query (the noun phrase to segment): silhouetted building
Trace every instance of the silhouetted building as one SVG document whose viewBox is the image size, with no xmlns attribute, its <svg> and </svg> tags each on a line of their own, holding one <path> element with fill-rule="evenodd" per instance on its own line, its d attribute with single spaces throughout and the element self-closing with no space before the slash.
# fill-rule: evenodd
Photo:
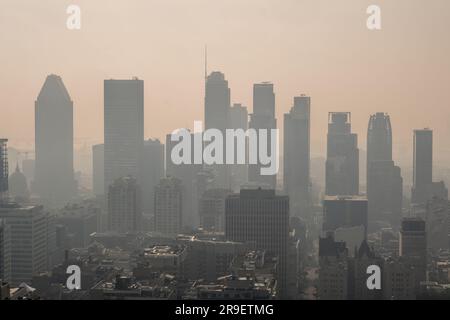
<svg viewBox="0 0 450 320">
<path fill-rule="evenodd" d="M 433 160 L 433 131 L 429 129 L 424 129 L 422 130 L 414 130 L 414 135 L 413 176 L 412 199 L 412 203 L 424 203 L 430 199 L 430 194 L 432 186 Z"/>
<path fill-rule="evenodd" d="M 334 231 L 339 228 L 345 228 L 363 226 L 367 235 L 368 218 L 367 215 L 368 206 L 366 197 L 361 196 L 326 196 L 323 202 L 323 232 Z"/>
<path fill-rule="evenodd" d="M 136 179 L 128 176 L 116 179 L 113 184 L 110 185 L 108 189 L 108 212 L 109 230 L 121 233 L 134 232 L 140 230 L 142 214 L 141 207 L 141 191 L 139 186 L 136 181 Z"/>
<path fill-rule="evenodd" d="M 11 271 L 12 273 L 11 266 L 11 238 L 9 225 L 5 223 L 4 219 L 0 219 L 0 279 L 5 282 L 11 282 Z"/>
<path fill-rule="evenodd" d="M 402 213 L 403 181 L 401 174 L 401 169 L 395 165 L 392 159 L 392 129 L 389 115 L 382 113 L 376 113 L 370 117 L 368 128 L 367 139 L 367 194 L 369 206 L 369 221 L 388 221 L 392 224 L 398 226 Z"/>
<path fill-rule="evenodd" d="M 225 209 L 225 235 L 228 240 L 246 243 L 254 243 L 257 249 L 265 250 L 267 253 L 276 255 L 279 259 L 279 276 L 281 295 L 286 294 L 287 278 L 287 257 L 289 230 L 289 198 L 286 196 L 277 196 L 274 190 L 265 190 L 261 189 L 251 190 L 246 190 L 242 189 L 239 194 L 230 195 L 226 200 Z"/>
<path fill-rule="evenodd" d="M 131 80 L 104 80 L 104 169 L 105 191 L 116 179 L 127 176 L 130 176 L 136 179 L 140 185 L 142 175 L 140 174 L 144 141 L 144 82 L 136 78 Z"/>
<path fill-rule="evenodd" d="M 399 256 L 405 258 L 410 265 L 414 267 L 416 286 L 418 288 L 421 281 L 426 281 L 427 261 L 427 246 L 426 225 L 424 220 L 420 218 L 403 218 L 402 221 L 400 233 L 399 248 Z"/>
<path fill-rule="evenodd" d="M 357 195 L 359 192 L 359 152 L 358 148 L 357 135 L 351 132 L 351 116 L 349 112 L 333 112 L 329 114 L 327 142 L 326 177 L 326 195 Z"/>
<path fill-rule="evenodd" d="M 257 130 L 258 136 L 258 145 L 257 149 L 259 154 L 260 145 L 259 141 L 260 135 L 260 130 L 267 130 L 267 154 L 273 154 L 277 152 L 276 147 L 273 151 L 271 144 L 272 135 L 271 130 L 277 128 L 277 122 L 275 116 L 275 98 L 274 87 L 272 83 L 264 82 L 262 83 L 254 84 L 253 91 L 253 112 L 250 116 L 249 128 Z M 261 175 L 261 168 L 265 166 L 263 165 L 258 158 L 258 164 L 249 164 L 249 181 L 271 189 L 276 189 L 276 181 L 277 177 L 276 174 L 272 175 Z M 276 161 L 278 161 L 278 153 L 276 156 Z"/>
<path fill-rule="evenodd" d="M 35 167 L 35 178 L 33 182 L 33 191 L 37 194 L 48 204 L 52 206 L 59 206 L 64 204 L 76 195 L 77 185 L 74 178 L 73 159 L 73 103 L 60 76 L 55 75 L 49 75 L 44 84 L 35 103 L 35 150 L 36 154 Z"/>
<path fill-rule="evenodd" d="M 104 144 L 98 144 L 92 146 L 93 168 L 93 191 L 95 196 L 100 196 L 105 194 L 104 190 L 105 186 L 104 173 L 105 172 L 104 167 L 105 160 L 104 159 Z"/>
<path fill-rule="evenodd" d="M 171 235 L 177 235 L 181 230 L 182 226 L 183 204 L 183 188 L 181 180 L 172 177 L 160 179 L 160 183 L 156 186 L 154 198 L 155 226 L 155 230 L 164 234 Z"/>
<path fill-rule="evenodd" d="M 439 198 L 435 197 L 427 202 L 426 209 L 426 223 L 427 245 L 428 247 L 436 252 L 440 249 L 449 249 L 450 243 L 450 202 L 446 199 Z"/>
<path fill-rule="evenodd" d="M 220 131 L 225 138 L 225 130 L 230 127 L 230 89 L 223 73 L 219 72 L 213 72 L 206 78 L 205 97 L 205 129 L 216 129 Z M 214 171 L 216 178 L 216 186 L 220 188 L 229 188 L 231 183 L 230 178 L 230 166 L 225 164 L 218 164 L 210 166 Z M 226 157 L 226 150 L 223 150 L 223 156 L 222 163 L 225 163 Z"/>
<path fill-rule="evenodd" d="M 142 182 L 143 202 L 143 210 L 145 214 L 154 214 L 154 198 L 155 188 L 159 183 L 161 179 L 165 176 L 165 162 L 164 145 L 157 139 L 154 140 L 150 139 L 144 142 Z"/>
<path fill-rule="evenodd" d="M 294 104 L 289 113 L 284 115 L 284 188 L 290 199 L 290 205 L 291 215 L 300 216 L 305 217 L 310 209 L 310 97 L 302 95 L 294 98 Z"/>
</svg>

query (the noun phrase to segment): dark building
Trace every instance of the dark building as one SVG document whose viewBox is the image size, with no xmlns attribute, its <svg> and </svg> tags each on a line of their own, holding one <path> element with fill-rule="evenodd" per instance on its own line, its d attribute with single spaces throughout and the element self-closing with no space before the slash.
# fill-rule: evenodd
<svg viewBox="0 0 450 320">
<path fill-rule="evenodd" d="M 399 256 L 407 259 L 408 263 L 414 267 L 415 273 L 416 287 L 417 289 L 421 281 L 426 281 L 427 261 L 427 245 L 426 224 L 424 220 L 420 218 L 403 218 L 401 225 L 399 245 Z"/>
<path fill-rule="evenodd" d="M 358 195 L 359 191 L 359 152 L 358 148 L 357 135 L 351 132 L 351 114 L 348 112 L 331 112 L 329 116 L 327 143 L 326 178 L 326 195 Z"/>
<path fill-rule="evenodd" d="M 56 75 L 49 75 L 46 80 L 41 90 L 35 103 L 35 149 L 36 154 L 35 167 L 35 178 L 33 182 L 33 191 L 40 196 L 45 203 L 51 206 L 58 206 L 63 205 L 70 200 L 76 195 L 77 185 L 74 178 L 73 159 L 73 103 L 65 86 L 61 78 Z"/>
<path fill-rule="evenodd" d="M 284 189 L 289 196 L 291 215 L 305 217 L 310 207 L 310 97 L 303 95 L 299 97 L 294 97 L 294 104 L 289 113 L 284 115 Z"/>
<path fill-rule="evenodd" d="M 346 228 L 351 227 L 364 226 L 367 235 L 368 219 L 367 213 L 368 207 L 367 199 L 362 196 L 326 196 L 323 202 L 323 232 L 334 231 L 339 228 Z"/>
<path fill-rule="evenodd" d="M 413 166 L 413 176 L 412 199 L 412 203 L 424 203 L 430 199 L 432 185 L 433 163 L 433 131 L 429 129 L 424 129 L 422 130 L 414 130 L 414 143 Z"/>
<path fill-rule="evenodd" d="M 267 131 L 267 154 L 272 154 L 277 152 L 276 147 L 273 151 L 271 145 L 272 134 L 271 130 L 277 128 L 277 121 L 275 117 L 275 98 L 274 87 L 272 83 L 264 82 L 262 83 L 254 84 L 253 91 L 253 112 L 250 116 L 249 128 L 254 129 L 259 133 L 261 129 Z M 257 164 L 249 164 L 249 181 L 270 189 L 276 189 L 276 175 L 261 175 L 261 168 L 264 167 L 259 161 Z M 258 134 L 258 155 L 260 144 L 259 139 L 261 134 Z M 277 156 L 277 162 L 278 160 L 278 154 Z"/>
<path fill-rule="evenodd" d="M 286 293 L 287 277 L 287 255 L 289 232 L 289 198 L 286 196 L 277 196 L 274 190 L 252 189 L 242 189 L 239 194 L 230 195 L 226 200 L 225 207 L 225 235 L 228 240 L 246 243 L 253 243 L 257 249 L 265 250 L 267 253 L 276 255 L 279 259 L 279 278 L 281 291 Z"/>
</svg>

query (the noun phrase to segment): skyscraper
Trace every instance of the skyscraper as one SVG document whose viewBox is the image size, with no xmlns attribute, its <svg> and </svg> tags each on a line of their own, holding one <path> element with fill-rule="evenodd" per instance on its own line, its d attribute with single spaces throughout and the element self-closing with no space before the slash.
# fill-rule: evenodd
<svg viewBox="0 0 450 320">
<path fill-rule="evenodd" d="M 382 113 L 376 113 L 370 117 L 368 128 L 367 137 L 367 192 L 369 207 L 369 220 L 374 221 L 386 221 L 398 226 L 400 220 L 402 207 L 403 185 L 403 181 L 400 168 L 393 163 L 392 158 L 392 129 L 389 115 Z"/>
<path fill-rule="evenodd" d="M 45 213 L 42 206 L 31 206 L 23 207 L 16 204 L 8 204 L 10 205 L 0 207 L 0 220 L 2 220 L 9 230 L 9 239 L 3 239 L 9 242 L 10 258 L 10 277 L 12 285 L 18 285 L 23 282 L 30 283 L 31 279 L 34 274 L 48 270 L 49 254 L 49 249 L 51 245 L 49 242 L 49 236 L 50 232 L 48 222 L 48 214 Z"/>
<path fill-rule="evenodd" d="M 205 99 L 205 129 L 218 129 L 225 137 L 225 130 L 230 127 L 230 89 L 223 73 L 219 72 L 213 72 L 206 78 Z M 230 166 L 226 164 L 216 164 L 211 166 L 211 168 L 215 173 L 216 187 L 228 188 L 230 185 Z M 222 163 L 225 163 L 226 155 L 225 149 L 223 151 L 223 159 Z"/>
<path fill-rule="evenodd" d="M 205 230 L 220 232 L 223 232 L 225 227 L 225 201 L 228 196 L 232 194 L 231 190 L 223 189 L 212 189 L 204 192 L 200 200 L 199 210 L 200 220 L 200 226 Z"/>
<path fill-rule="evenodd" d="M 93 172 L 93 189 L 94 195 L 99 196 L 106 194 L 104 190 L 105 185 L 104 174 L 104 144 L 98 144 L 92 146 Z"/>
<path fill-rule="evenodd" d="M 9 173 L 8 166 L 7 145 L 7 139 L 0 139 L 0 205 L 7 198 L 8 184 L 8 171 Z"/>
<path fill-rule="evenodd" d="M 108 190 L 109 185 L 116 179 L 127 176 L 132 176 L 140 183 L 141 176 L 140 172 L 142 163 L 142 156 L 144 141 L 144 82 L 136 78 L 129 80 L 104 80 L 104 148 L 105 172 L 104 176 L 105 184 L 105 190 Z"/>
<path fill-rule="evenodd" d="M 414 130 L 414 143 L 413 166 L 413 176 L 412 199 L 412 203 L 423 203 L 430 199 L 432 185 L 433 163 L 433 131 L 427 128 L 422 130 Z"/>
<path fill-rule="evenodd" d="M 287 256 L 289 232 L 289 198 L 286 196 L 277 196 L 274 190 L 264 190 L 260 188 L 258 189 L 241 189 L 240 193 L 231 195 L 226 199 L 225 206 L 225 236 L 228 240 L 247 243 L 254 243 L 257 249 L 265 250 L 268 253 L 278 256 L 279 262 L 279 276 L 281 295 L 283 296 L 286 292 L 287 278 Z"/>
<path fill-rule="evenodd" d="M 194 153 L 191 154 L 191 164 L 187 164 L 183 163 L 178 165 L 173 162 L 171 156 L 172 150 L 177 143 L 178 142 L 171 141 L 171 136 L 170 134 L 166 136 L 166 175 L 180 180 L 183 187 L 182 190 L 183 193 L 182 198 L 183 220 L 182 225 L 194 228 L 198 227 L 199 221 L 197 207 L 198 209 L 196 194 L 196 185 L 198 174 L 202 171 L 203 165 L 194 163 Z M 191 145 L 194 145 L 195 134 L 202 134 L 200 133 L 191 134 Z"/>
<path fill-rule="evenodd" d="M 230 129 L 241 129 L 247 132 L 248 126 L 248 114 L 247 107 L 243 106 L 240 104 L 234 104 L 230 110 Z M 248 182 L 248 164 L 235 164 L 231 166 L 231 189 L 237 192 L 240 188 L 240 187 Z M 239 146 L 235 145 L 235 150 L 234 155 L 237 160 L 237 150 Z M 248 152 L 248 146 L 245 151 Z"/>
<path fill-rule="evenodd" d="M 277 122 L 275 116 L 275 96 L 273 83 L 264 82 L 262 83 L 254 84 L 253 91 L 253 112 L 250 116 L 249 128 L 255 129 L 258 133 L 262 130 L 267 130 L 267 153 L 272 154 L 277 152 L 277 150 L 272 150 L 271 145 L 271 130 L 277 128 Z M 249 181 L 271 189 L 275 189 L 277 176 L 276 175 L 261 175 L 260 170 L 263 166 L 260 161 L 256 164 L 249 164 Z M 262 135 L 258 134 L 258 153 L 259 155 L 260 144 L 259 139 Z M 276 155 L 277 162 L 279 155 Z"/>
<path fill-rule="evenodd" d="M 137 183 L 135 178 L 128 176 L 126 177 L 118 178 L 108 187 L 108 212 L 109 230 L 123 233 L 140 231 L 142 217 L 141 204 L 141 191 L 139 186 Z"/>
<path fill-rule="evenodd" d="M 157 231 L 167 235 L 176 235 L 181 231 L 182 227 L 183 202 L 182 200 L 183 194 L 182 189 L 183 187 L 180 180 L 172 177 L 161 179 L 159 184 L 155 188 L 154 200 L 155 224 L 155 231 Z"/>
<path fill-rule="evenodd" d="M 424 220 L 420 218 L 402 218 L 399 243 L 399 256 L 407 259 L 409 265 L 413 267 L 415 271 L 416 288 L 419 288 L 420 281 L 426 281 L 427 261 L 427 246 L 426 225 Z"/>
<path fill-rule="evenodd" d="M 310 203 L 310 97 L 303 95 L 299 97 L 294 97 L 294 104 L 289 113 L 284 115 L 284 185 L 285 192 L 290 196 L 290 205 L 291 215 L 302 216 L 306 216 Z"/>
<path fill-rule="evenodd" d="M 142 181 L 143 203 L 143 210 L 145 214 L 154 214 L 154 198 L 155 188 L 163 177 L 165 177 L 165 164 L 164 145 L 157 139 L 149 139 L 144 142 L 144 147 L 142 171 Z"/>
<path fill-rule="evenodd" d="M 326 178 L 326 195 L 357 195 L 359 192 L 359 152 L 357 139 L 357 135 L 351 132 L 351 114 L 348 112 L 333 112 L 329 114 L 327 143 Z"/>
<path fill-rule="evenodd" d="M 33 191 L 37 193 L 46 203 L 52 206 L 59 206 L 64 204 L 76 194 L 77 185 L 74 179 L 73 160 L 73 103 L 67 90 L 61 78 L 56 75 L 49 75 L 46 80 L 41 90 L 35 103 L 35 149 L 36 154 L 35 171 L 35 178 L 33 184 Z"/>
</svg>

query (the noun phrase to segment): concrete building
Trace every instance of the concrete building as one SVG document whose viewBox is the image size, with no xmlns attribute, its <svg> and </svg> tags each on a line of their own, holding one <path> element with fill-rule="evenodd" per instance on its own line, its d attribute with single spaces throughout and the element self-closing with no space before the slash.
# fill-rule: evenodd
<svg viewBox="0 0 450 320">
<path fill-rule="evenodd" d="M 141 174 L 142 156 L 144 141 L 144 82 L 136 78 L 129 80 L 104 80 L 104 170 L 105 190 L 108 190 L 110 185 L 117 179 L 128 176 L 135 178 L 140 185 Z"/>
<path fill-rule="evenodd" d="M 351 114 L 348 112 L 333 112 L 329 114 L 327 142 L 326 177 L 326 195 L 359 195 L 359 153 L 357 135 L 351 132 Z"/>
<path fill-rule="evenodd" d="M 30 283 L 31 279 L 34 274 L 48 270 L 49 264 L 49 255 L 53 244 L 49 242 L 52 240 L 48 214 L 43 211 L 43 207 L 39 206 L 31 206 L 23 207 L 13 203 L 0 206 L 0 218 L 9 230 L 9 240 L 3 241 L 9 241 L 10 259 L 10 283 L 13 285 L 18 285 L 23 282 Z"/>
<path fill-rule="evenodd" d="M 249 128 L 254 129 L 259 133 L 262 130 L 267 130 L 267 154 L 273 154 L 277 152 L 277 149 L 272 150 L 271 143 L 271 130 L 277 128 L 277 121 L 275 117 L 275 96 L 273 84 L 268 82 L 254 84 L 253 91 L 253 112 L 250 116 Z M 263 166 L 259 161 L 257 164 L 249 164 L 249 181 L 260 185 L 270 189 L 276 189 L 276 185 L 277 175 L 261 175 L 260 171 Z M 258 155 L 259 153 L 259 141 L 258 143 Z M 276 155 L 278 161 L 279 155 Z"/>
<path fill-rule="evenodd" d="M 448 200 L 436 198 L 427 201 L 426 212 L 426 221 L 427 247 L 432 250 L 437 252 L 440 249 L 449 249 L 450 243 L 450 203 Z"/>
<path fill-rule="evenodd" d="M 40 196 L 43 202 L 52 207 L 64 205 L 68 201 L 72 199 L 76 194 L 77 188 L 77 184 L 74 178 L 73 153 L 73 103 L 69 94 L 61 78 L 56 75 L 48 75 L 35 103 L 35 150 L 36 154 L 35 167 L 35 176 L 32 187 L 33 191 Z"/>
<path fill-rule="evenodd" d="M 170 177 L 159 180 L 161 181 L 155 189 L 154 201 L 155 209 L 154 207 L 155 217 L 155 230 L 164 234 L 171 235 L 176 235 L 182 230 L 183 212 L 183 189 L 184 187 L 179 179 Z"/>
<path fill-rule="evenodd" d="M 121 233 L 134 232 L 140 230 L 142 217 L 141 202 L 141 190 L 135 179 L 131 177 L 124 177 L 115 180 L 114 183 L 109 186 L 108 197 L 108 218 L 109 230 Z"/>
<path fill-rule="evenodd" d="M 252 189 L 246 190 L 242 189 L 239 194 L 230 195 L 226 200 L 225 213 L 225 235 L 228 240 L 246 243 L 254 243 L 256 249 L 263 250 L 272 255 L 278 256 L 279 260 L 279 269 L 280 293 L 282 297 L 286 294 L 287 278 L 287 256 L 289 233 L 289 198 L 286 196 L 280 196 L 276 195 L 274 190 Z"/>
<path fill-rule="evenodd" d="M 422 130 L 414 130 L 414 138 L 413 171 L 412 203 L 424 203 L 429 200 L 432 186 L 433 172 L 433 131 L 427 128 Z"/>
<path fill-rule="evenodd" d="M 294 97 L 294 104 L 289 113 L 284 114 L 284 180 L 284 189 L 290 198 L 290 208 L 292 216 L 307 216 L 311 206 L 310 191 L 311 187 L 310 174 L 310 105 L 311 101 L 310 97 L 303 95 L 299 97 Z"/>
</svg>

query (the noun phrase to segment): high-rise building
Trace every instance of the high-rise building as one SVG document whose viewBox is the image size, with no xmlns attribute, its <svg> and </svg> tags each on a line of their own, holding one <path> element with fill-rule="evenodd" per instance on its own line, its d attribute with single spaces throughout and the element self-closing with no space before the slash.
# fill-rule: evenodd
<svg viewBox="0 0 450 320">
<path fill-rule="evenodd" d="M 365 230 L 365 234 L 367 235 L 368 220 L 367 215 L 368 206 L 366 197 L 360 196 L 326 196 L 323 202 L 323 231 L 325 232 L 334 231 L 339 228 L 346 228 L 363 226 Z"/>
<path fill-rule="evenodd" d="M 109 230 L 121 233 L 135 232 L 140 230 L 142 217 L 141 204 L 141 190 L 135 178 L 128 176 L 126 177 L 118 178 L 108 187 L 108 212 Z"/>
<path fill-rule="evenodd" d="M 223 73 L 219 72 L 213 72 L 206 78 L 205 97 L 205 129 L 218 129 L 225 137 L 225 130 L 230 127 L 230 89 Z M 223 150 L 223 155 L 222 164 L 216 164 L 211 166 L 211 169 L 214 170 L 216 186 L 222 188 L 229 188 L 231 183 L 230 178 L 230 165 L 224 164 L 226 159 L 226 150 Z"/>
<path fill-rule="evenodd" d="M 49 75 L 46 80 L 41 90 L 35 103 L 35 150 L 36 154 L 35 167 L 35 178 L 33 182 L 33 191 L 40 196 L 45 203 L 51 206 L 59 206 L 64 204 L 76 195 L 77 185 L 74 178 L 73 159 L 73 103 L 67 90 L 61 78 L 56 75 Z"/>
<path fill-rule="evenodd" d="M 104 144 L 98 144 L 92 146 L 93 171 L 93 191 L 95 196 L 101 196 L 105 194 L 105 190 L 104 169 Z"/>
<path fill-rule="evenodd" d="M 359 191 L 359 152 L 357 139 L 357 135 L 351 132 L 351 116 L 349 112 L 333 112 L 329 114 L 327 142 L 326 177 L 326 195 L 358 195 Z"/>
<path fill-rule="evenodd" d="M 44 211 L 42 206 L 30 206 L 24 207 L 11 203 L 0 207 L 0 218 L 9 229 L 9 241 L 10 255 L 10 274 L 11 284 L 18 285 L 23 282 L 30 283 L 33 275 L 37 273 L 47 271 L 49 266 L 49 249 L 52 245 L 49 242 L 51 232 L 48 221 L 49 217 Z"/>
<path fill-rule="evenodd" d="M 228 196 L 232 194 L 232 191 L 227 189 L 211 189 L 204 192 L 200 200 L 199 210 L 200 220 L 200 226 L 204 229 L 210 231 L 223 232 L 225 228 L 225 201 Z"/>
<path fill-rule="evenodd" d="M 422 130 L 414 130 L 414 137 L 413 172 L 412 203 L 424 203 L 430 199 L 430 194 L 432 186 L 433 162 L 433 131 L 427 128 Z"/>
<path fill-rule="evenodd" d="M 105 192 L 109 187 L 116 179 L 123 177 L 132 176 L 140 184 L 141 174 L 140 174 L 144 141 L 144 81 L 136 78 L 129 80 L 104 80 L 104 168 Z"/>
<path fill-rule="evenodd" d="M 7 199 L 8 186 L 8 179 L 9 171 L 8 166 L 7 139 L 0 139 L 0 203 L 1 203 Z"/>
<path fill-rule="evenodd" d="M 253 243 L 257 249 L 265 250 L 268 253 L 278 256 L 279 262 L 279 271 L 280 291 L 282 296 L 286 294 L 287 284 L 287 256 L 289 232 L 289 198 L 286 196 L 280 196 L 276 195 L 274 190 L 265 190 L 260 188 L 258 189 L 249 190 L 242 189 L 239 194 L 230 195 L 226 200 L 225 207 L 225 235 L 228 240 L 246 243 Z"/>
<path fill-rule="evenodd" d="M 265 129 L 267 132 L 267 154 L 273 154 L 277 152 L 277 147 L 274 151 L 271 146 L 272 133 L 271 130 L 277 128 L 277 122 L 275 116 L 275 98 L 274 87 L 272 83 L 264 82 L 262 83 L 254 84 L 253 91 L 253 112 L 250 116 L 249 128 L 257 130 L 258 136 L 258 155 L 260 152 L 260 144 L 259 140 L 261 136 L 260 131 Z M 261 175 L 261 169 L 264 166 L 259 159 L 257 164 L 249 164 L 249 182 L 256 183 L 262 187 L 273 189 L 276 189 L 276 184 L 277 178 L 276 174 L 272 175 Z M 278 153 L 276 156 L 276 161 L 278 161 Z"/>
<path fill-rule="evenodd" d="M 284 114 L 284 188 L 290 199 L 290 205 L 291 215 L 306 217 L 310 206 L 310 97 L 303 95 L 299 97 L 294 97 L 294 104 L 289 113 Z"/>
<path fill-rule="evenodd" d="M 413 218 L 403 218 L 401 224 L 399 244 L 399 256 L 405 258 L 413 268 L 414 266 L 416 286 L 418 288 L 421 281 L 426 281 L 427 261 L 427 244 L 426 225 L 424 219 L 412 217 Z"/>
<path fill-rule="evenodd" d="M 434 198 L 427 201 L 426 210 L 426 215 L 425 219 L 426 223 L 427 243 L 427 247 L 435 251 L 436 252 L 440 249 L 449 249 L 450 243 L 450 202 L 446 199 L 438 198 Z"/>
<path fill-rule="evenodd" d="M 4 219 L 0 219 L 0 279 L 5 282 L 10 282 L 11 280 L 11 241 L 10 243 L 11 238 L 9 225 L 5 223 Z"/>
<path fill-rule="evenodd" d="M 180 180 L 183 187 L 183 194 L 182 198 L 183 204 L 183 220 L 182 225 L 188 227 L 195 228 L 199 226 L 198 207 L 197 203 L 198 199 L 196 196 L 197 192 L 196 191 L 198 175 L 203 169 L 203 164 L 194 164 L 194 153 L 191 154 L 191 163 L 189 164 L 181 163 L 183 164 L 175 164 L 172 160 L 172 150 L 177 143 L 178 142 L 171 141 L 171 136 L 170 134 L 166 136 L 166 175 Z M 194 144 L 195 135 L 200 133 L 191 134 L 191 145 Z"/>
<path fill-rule="evenodd" d="M 393 163 L 392 158 L 392 129 L 389 115 L 382 113 L 376 113 L 370 117 L 368 128 L 367 139 L 367 194 L 369 206 L 369 221 L 387 221 L 398 227 L 401 216 L 403 191 L 403 181 L 400 168 Z"/>
<path fill-rule="evenodd" d="M 142 181 L 143 203 L 143 210 L 145 214 L 154 214 L 154 198 L 155 188 L 159 183 L 161 179 L 165 176 L 165 162 L 164 145 L 157 139 L 149 139 L 144 142 L 144 147 L 142 171 Z"/>
<path fill-rule="evenodd" d="M 247 132 L 248 126 L 248 112 L 246 107 L 239 104 L 234 104 L 230 110 L 230 129 L 241 129 Z M 238 192 L 241 186 L 248 182 L 248 164 L 235 164 L 231 166 L 231 189 L 236 192 Z M 237 151 L 238 147 L 236 144 L 234 153 L 235 157 L 235 161 L 237 161 Z M 246 148 L 246 153 L 248 153 L 248 148 Z"/>
<path fill-rule="evenodd" d="M 161 179 L 159 184 L 155 188 L 154 202 L 155 222 L 155 231 L 157 231 L 167 235 L 176 235 L 181 231 L 182 227 L 183 203 L 183 188 L 181 180 L 171 177 Z"/>
</svg>

